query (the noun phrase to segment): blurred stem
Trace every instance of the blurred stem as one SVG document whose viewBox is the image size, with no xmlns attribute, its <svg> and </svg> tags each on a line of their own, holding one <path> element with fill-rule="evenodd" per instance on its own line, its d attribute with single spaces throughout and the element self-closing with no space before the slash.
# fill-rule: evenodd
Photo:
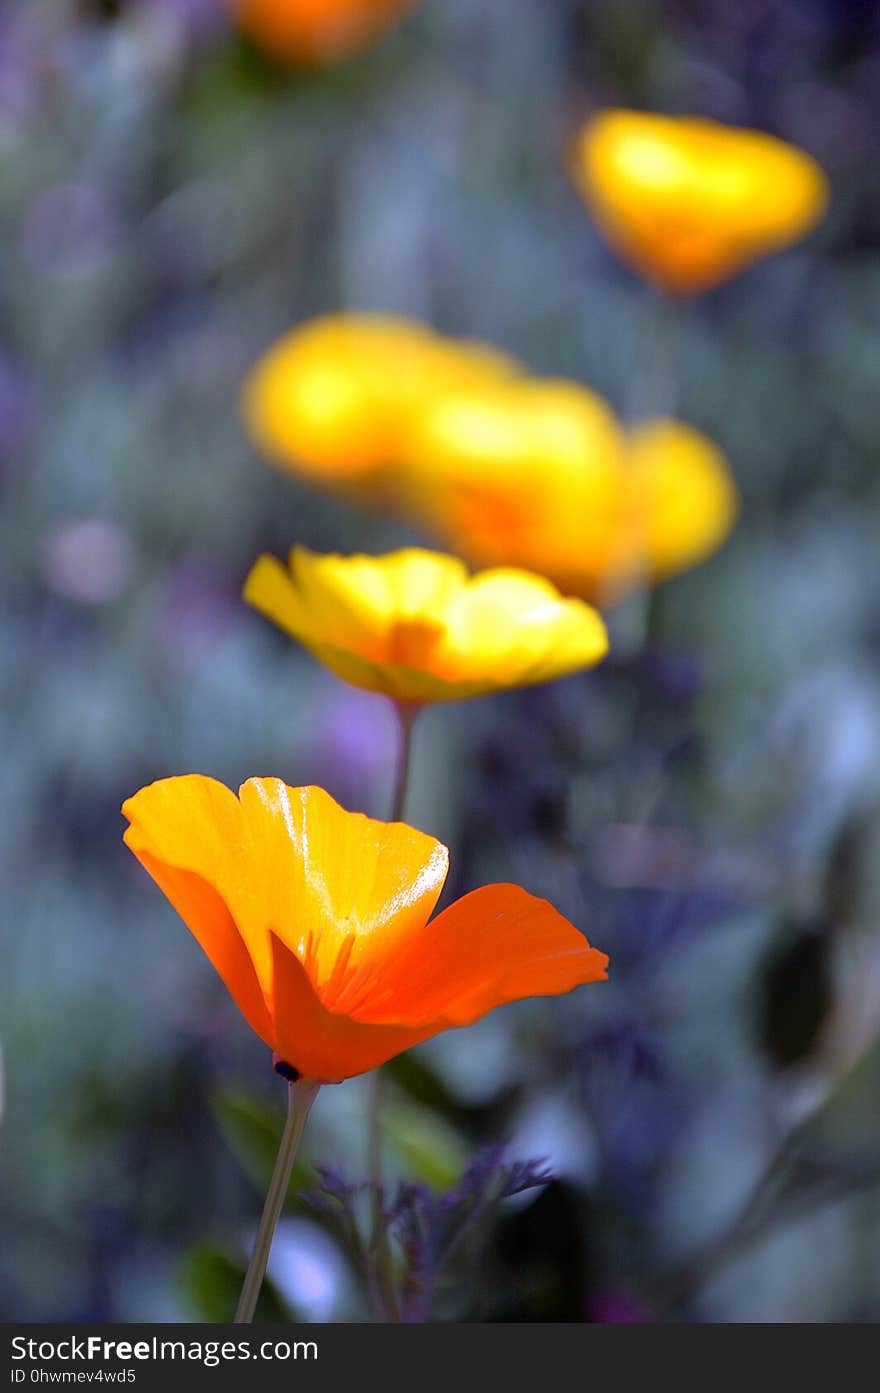
<svg viewBox="0 0 880 1393">
<path fill-rule="evenodd" d="M 403 820 L 409 782 L 412 752 L 412 739 L 413 729 L 419 708 L 395 703 L 399 729 L 399 751 L 390 819 L 395 822 Z"/>
<path fill-rule="evenodd" d="M 680 345 L 682 322 L 682 307 L 679 300 L 659 288 L 652 288 L 648 294 L 643 324 L 633 356 L 631 383 L 626 413 L 627 424 L 630 429 L 642 419 L 673 416 L 677 409 L 680 392 Z M 658 625 L 658 603 L 657 590 L 648 574 L 644 574 L 640 585 L 617 610 L 615 641 L 617 654 L 638 655 L 656 633 Z"/>
<path fill-rule="evenodd" d="M 308 1114 L 320 1086 L 315 1083 L 300 1079 L 289 1084 L 288 1113 L 273 1173 L 268 1190 L 253 1251 L 234 1318 L 234 1323 L 251 1323 L 265 1274 L 273 1238 L 288 1190 L 291 1173 Z"/>
<path fill-rule="evenodd" d="M 652 288 L 648 294 L 643 322 L 633 356 L 629 395 L 625 416 L 630 425 L 645 417 L 672 416 L 678 409 L 680 386 L 681 333 L 683 320 L 681 301 L 658 288 Z"/>
</svg>

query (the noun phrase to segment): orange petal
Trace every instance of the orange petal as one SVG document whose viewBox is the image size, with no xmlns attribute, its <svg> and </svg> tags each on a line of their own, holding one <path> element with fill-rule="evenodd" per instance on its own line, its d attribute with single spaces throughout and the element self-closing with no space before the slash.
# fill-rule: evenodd
<svg viewBox="0 0 880 1393">
<path fill-rule="evenodd" d="M 377 972 L 377 989 L 357 1013 L 358 1020 L 425 1028 L 430 1035 L 446 1027 L 468 1025 L 498 1005 L 525 997 L 563 994 L 579 984 L 605 979 L 608 956 L 591 947 L 583 935 L 548 903 L 511 884 L 494 884 L 472 892 L 446 909 L 420 933 L 412 935 Z"/>
<path fill-rule="evenodd" d="M 428 1032 L 417 1027 L 364 1023 L 329 1010 L 322 1004 L 301 961 L 275 934 L 271 934 L 274 979 L 273 986 L 275 1049 L 282 1060 L 293 1067 L 304 1077 L 323 1083 L 340 1082 L 377 1066 L 423 1039 Z"/>
<path fill-rule="evenodd" d="M 237 810 L 236 800 L 226 787 L 198 775 L 162 781 L 146 788 L 125 803 L 122 810 L 132 823 L 123 836 L 127 845 L 173 905 L 217 971 L 251 1028 L 271 1047 L 273 1042 L 271 1021 L 253 963 L 217 881 L 217 856 L 228 861 L 229 849 L 211 843 L 216 830 L 211 821 L 192 818 L 193 802 L 203 802 L 217 809 L 224 820 Z M 188 828 L 189 854 L 184 858 L 189 864 L 181 864 L 182 847 L 176 841 L 181 816 L 191 816 Z"/>
<path fill-rule="evenodd" d="M 250 779 L 240 789 L 250 899 L 246 909 L 256 931 L 271 929 L 303 962 L 322 1000 L 331 1009 L 337 1005 L 337 994 L 356 972 L 369 974 L 375 958 L 393 951 L 398 940 L 422 930 L 435 905 L 448 871 L 448 851 L 437 840 L 402 823 L 384 823 L 344 809 L 318 787 L 290 788 L 277 778 Z"/>
</svg>

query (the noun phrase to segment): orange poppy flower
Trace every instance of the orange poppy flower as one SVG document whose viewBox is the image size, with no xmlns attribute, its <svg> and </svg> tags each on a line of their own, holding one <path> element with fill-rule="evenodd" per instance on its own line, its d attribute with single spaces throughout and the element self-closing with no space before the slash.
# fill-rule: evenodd
<svg viewBox="0 0 880 1393">
<path fill-rule="evenodd" d="M 584 596 L 596 603 L 609 604 L 642 582 L 660 580 L 693 566 L 713 552 L 729 533 L 737 512 L 737 492 L 723 456 L 707 437 L 687 425 L 669 420 L 649 421 L 626 433 L 602 398 L 574 383 L 522 379 L 479 392 L 450 394 L 424 410 L 411 428 L 408 449 L 412 461 L 407 499 L 415 515 L 449 547 L 477 565 L 520 566 L 548 578 L 564 593 Z"/>
<path fill-rule="evenodd" d="M 716 286 L 753 262 L 800 239 L 820 220 L 829 200 L 828 182 L 822 170 L 806 152 L 763 132 L 726 126 L 710 120 L 613 109 L 602 111 L 588 121 L 574 141 L 570 174 L 606 237 L 621 258 L 648 279 L 675 293 L 689 294 Z"/>
<path fill-rule="evenodd" d="M 608 649 L 605 627 L 597 613 L 582 601 L 562 598 L 548 580 L 515 569 L 497 568 L 472 576 L 458 558 L 418 549 L 407 549 L 379 557 L 322 555 L 294 546 L 287 566 L 273 557 L 261 556 L 245 580 L 244 599 L 305 645 L 322 664 L 353 685 L 387 695 L 402 705 L 417 706 L 430 702 L 458 700 L 510 688 L 549 681 L 599 662 Z"/>
<path fill-rule="evenodd" d="M 192 775 L 159 780 L 125 802 L 126 843 L 168 898 L 207 955 L 250 1026 L 275 1053 L 281 1072 L 318 1083 L 338 1082 L 371 1069 L 404 1050 L 448 1028 L 468 1025 L 499 1005 L 526 997 L 559 994 L 606 976 L 607 957 L 546 902 L 511 884 L 490 885 L 466 895 L 427 923 L 446 878 L 449 852 L 440 842 L 402 823 L 384 823 L 344 810 L 320 787 L 290 788 L 279 779 L 249 779 L 236 795 L 212 778 Z"/>
<path fill-rule="evenodd" d="M 283 337 L 265 352 L 246 380 L 242 395 L 243 424 L 259 449 L 279 466 L 326 486 L 379 495 L 393 492 L 403 439 L 413 416 L 440 393 L 476 387 L 513 374 L 519 369 L 513 359 L 487 346 L 444 338 L 420 324 L 404 318 L 371 314 L 341 313 L 314 318 Z"/>
<path fill-rule="evenodd" d="M 415 4 L 415 0 L 227 0 L 242 29 L 255 41 L 275 56 L 287 61 L 311 64 L 326 64 L 342 60 L 368 45 L 387 30 Z"/>
</svg>

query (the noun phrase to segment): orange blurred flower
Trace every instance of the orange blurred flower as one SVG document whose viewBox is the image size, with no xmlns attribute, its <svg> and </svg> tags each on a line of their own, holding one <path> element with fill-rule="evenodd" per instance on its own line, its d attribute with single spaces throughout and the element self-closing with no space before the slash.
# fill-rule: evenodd
<svg viewBox="0 0 880 1393">
<path fill-rule="evenodd" d="M 689 568 L 712 553 L 731 529 L 738 508 L 736 489 L 723 456 L 705 435 L 672 419 L 650 421 L 627 433 L 601 398 L 574 383 L 525 379 L 476 393 L 451 394 L 424 411 L 413 424 L 407 448 L 411 460 L 409 501 L 416 516 L 451 548 L 476 564 L 521 566 L 552 580 L 563 593 L 581 595 L 606 605 L 644 581 L 656 581 Z"/>
<path fill-rule="evenodd" d="M 519 368 L 511 358 L 487 346 L 444 338 L 418 323 L 400 317 L 341 312 L 313 319 L 285 335 L 263 355 L 245 382 L 242 397 L 243 422 L 258 448 L 279 466 L 325 485 L 374 494 L 393 491 L 403 440 L 413 415 L 445 391 L 473 388 L 514 374 Z"/>
<path fill-rule="evenodd" d="M 290 788 L 279 779 L 249 779 L 235 796 L 226 786 L 202 775 L 160 779 L 125 802 L 127 845 L 170 900 L 211 961 L 250 1026 L 276 1054 L 282 1072 L 318 1083 L 337 1082 L 376 1067 L 405 1049 L 448 1028 L 468 1025 L 498 1005 L 526 997 L 561 994 L 584 982 L 604 980 L 608 960 L 546 902 L 511 884 L 491 885 L 468 894 L 427 923 L 447 876 L 448 850 L 438 841 L 401 823 L 384 823 L 344 810 L 321 788 Z"/>
<path fill-rule="evenodd" d="M 283 60 L 311 64 L 325 64 L 342 60 L 371 43 L 414 6 L 417 0 L 227 0 L 242 29 L 256 42 Z"/>
<path fill-rule="evenodd" d="M 287 566 L 272 556 L 258 559 L 245 583 L 244 599 L 305 645 L 322 664 L 353 685 L 385 694 L 404 706 L 462 699 L 504 689 L 548 681 L 597 663 L 608 652 L 605 626 L 596 612 L 580 600 L 563 599 L 546 579 L 513 569 L 493 569 L 471 576 L 461 560 L 429 551 L 408 549 L 378 557 L 322 555 L 294 546 Z"/>
<path fill-rule="evenodd" d="M 670 291 L 686 295 L 716 286 L 758 259 L 786 247 L 806 234 L 820 220 L 829 200 L 828 182 L 819 165 L 802 150 L 759 131 L 730 127 L 702 118 L 667 116 L 615 109 L 601 111 L 586 123 L 574 141 L 571 176 L 610 244 L 636 271 Z"/>
</svg>

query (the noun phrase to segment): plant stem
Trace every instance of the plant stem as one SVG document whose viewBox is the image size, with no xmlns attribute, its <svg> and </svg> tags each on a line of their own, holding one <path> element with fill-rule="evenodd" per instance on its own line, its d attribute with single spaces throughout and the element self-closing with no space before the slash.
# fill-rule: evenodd
<svg viewBox="0 0 880 1393">
<path fill-rule="evenodd" d="M 399 751 L 390 819 L 394 822 L 403 820 L 410 774 L 412 751 L 412 735 L 416 717 L 419 711 L 419 707 L 403 706 L 395 703 L 395 710 L 397 714 L 399 729 Z"/>
<path fill-rule="evenodd" d="M 251 1323 L 264 1278 L 274 1234 L 287 1194 L 291 1173 L 308 1114 L 320 1085 L 301 1079 L 289 1083 L 288 1113 L 273 1173 L 268 1190 L 254 1247 L 234 1318 L 234 1323 Z"/>
<path fill-rule="evenodd" d="M 646 301 L 643 322 L 633 356 L 632 372 L 625 412 L 628 424 L 632 425 L 644 417 L 672 416 L 676 414 L 680 392 L 680 369 L 683 308 L 682 303 L 660 289 L 652 289 Z"/>
<path fill-rule="evenodd" d="M 624 413 L 627 429 L 631 430 L 646 418 L 672 417 L 676 414 L 680 393 L 680 366 L 683 306 L 675 298 L 658 289 L 652 289 L 647 298 L 640 334 L 633 353 L 631 381 Z M 617 609 L 614 616 L 613 645 L 618 656 L 639 656 L 648 645 L 658 628 L 658 597 L 656 587 L 645 570 L 640 579 L 640 583 Z"/>
</svg>

